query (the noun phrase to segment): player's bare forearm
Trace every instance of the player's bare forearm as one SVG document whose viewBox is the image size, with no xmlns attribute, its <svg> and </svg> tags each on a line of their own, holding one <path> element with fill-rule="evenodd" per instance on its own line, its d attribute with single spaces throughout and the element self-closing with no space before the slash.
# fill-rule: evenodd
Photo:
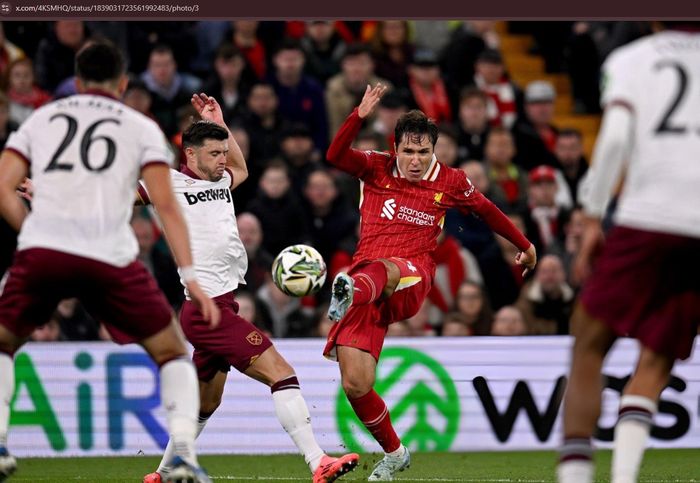
<svg viewBox="0 0 700 483">
<path fill-rule="evenodd" d="M 330 164 L 344 171 L 357 176 L 367 167 L 368 163 L 367 156 L 363 152 L 356 150 L 351 147 L 353 142 L 361 128 L 362 120 L 355 109 L 346 119 L 337 132 L 327 152 L 327 159 Z"/>
<path fill-rule="evenodd" d="M 5 150 L 0 157 L 0 214 L 18 233 L 28 213 L 27 208 L 21 200 L 17 193 L 17 189 L 26 177 L 28 170 L 26 162 L 15 153 L 11 151 Z"/>
</svg>

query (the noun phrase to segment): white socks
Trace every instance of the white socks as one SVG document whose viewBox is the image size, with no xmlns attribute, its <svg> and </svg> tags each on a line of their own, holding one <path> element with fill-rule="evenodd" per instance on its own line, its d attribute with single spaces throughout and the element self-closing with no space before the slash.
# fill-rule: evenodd
<svg viewBox="0 0 700 483">
<path fill-rule="evenodd" d="M 161 461 L 156 471 L 160 474 L 169 471 L 172 460 L 174 456 L 172 438 L 168 442 Z M 195 438 L 199 436 L 208 422 L 209 416 L 203 417 L 200 415 L 198 419 L 197 426 L 197 430 Z"/>
<path fill-rule="evenodd" d="M 388 456 L 395 457 L 402 457 L 405 453 L 406 449 L 404 445 L 402 443 L 397 449 L 391 452 L 387 453 L 384 453 Z"/>
<path fill-rule="evenodd" d="M 12 357 L 4 353 L 0 353 L 0 447 L 6 447 L 10 413 L 10 405 L 14 390 L 15 381 L 14 362 Z"/>
<path fill-rule="evenodd" d="M 646 397 L 634 395 L 624 395 L 620 401 L 619 417 L 614 434 L 614 446 L 612 464 L 612 483 L 635 483 L 649 436 L 652 423 L 653 416 L 657 411 L 657 402 Z"/>
<path fill-rule="evenodd" d="M 199 467 L 195 451 L 194 444 L 197 428 L 197 416 L 199 412 L 199 393 L 197 375 L 193 364 L 190 360 L 183 357 L 169 361 L 160 368 L 161 392 L 161 400 L 165 409 L 172 450 L 175 455 L 179 456 L 191 466 Z"/>
<path fill-rule="evenodd" d="M 293 375 L 277 382 L 271 388 L 273 401 L 277 417 L 283 427 L 304 457 L 312 472 L 317 469 L 322 458 L 325 454 L 316 441 L 312 431 L 310 413 L 300 390 L 297 378 Z"/>
<path fill-rule="evenodd" d="M 594 465 L 592 460 L 593 450 L 591 443 L 590 438 L 576 438 L 570 437 L 564 439 L 563 443 L 560 449 L 559 463 L 557 467 L 557 478 L 559 483 L 592 483 L 594 475 Z"/>
</svg>

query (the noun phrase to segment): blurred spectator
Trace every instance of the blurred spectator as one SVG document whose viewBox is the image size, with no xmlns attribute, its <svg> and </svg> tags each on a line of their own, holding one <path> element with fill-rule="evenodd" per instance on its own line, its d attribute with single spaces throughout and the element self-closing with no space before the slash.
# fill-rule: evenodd
<svg viewBox="0 0 700 483">
<path fill-rule="evenodd" d="M 47 36 L 49 31 L 53 29 L 53 22 L 29 22 L 11 21 L 2 23 L 2 28 L 5 40 L 10 40 L 13 44 L 24 52 L 27 57 L 35 58 L 39 43 Z"/>
<path fill-rule="evenodd" d="M 72 298 L 61 300 L 58 305 L 54 317 L 59 323 L 61 332 L 67 340 L 76 341 L 99 340 L 99 325 L 85 309 L 78 299 Z"/>
<path fill-rule="evenodd" d="M 523 270 L 521 266 L 515 264 L 515 258 L 519 251 L 506 241 L 506 239 L 499 235 L 495 235 L 496 241 L 500 249 L 500 259 L 496 260 L 488 259 L 491 264 L 487 267 L 482 264 L 482 273 L 484 274 L 485 284 L 488 290 L 489 298 L 494 308 L 499 308 L 505 305 L 514 303 L 518 296 L 521 288 L 524 282 L 522 274 Z M 515 213 L 509 213 L 508 216 L 511 221 L 522 233 L 526 232 L 524 219 L 522 215 Z"/>
<path fill-rule="evenodd" d="M 474 84 L 488 95 L 489 101 L 487 108 L 487 112 L 490 125 L 503 127 L 510 129 L 516 122 L 522 95 L 518 87 L 508 79 L 501 54 L 497 49 L 486 49 L 479 54 L 475 66 Z"/>
<path fill-rule="evenodd" d="M 421 306 L 421 307 L 416 314 L 405 321 L 408 329 L 408 336 L 416 337 L 435 336 L 436 332 L 433 326 L 438 325 L 439 320 L 431 320 L 432 307 L 430 302 L 427 298 Z"/>
<path fill-rule="evenodd" d="M 273 58 L 275 72 L 271 80 L 277 94 L 279 102 L 278 111 L 284 119 L 294 123 L 303 123 L 311 130 L 315 147 L 323 153 L 328 143 L 328 123 L 323 88 L 316 80 L 303 74 L 305 59 L 303 50 L 298 41 L 286 40 L 279 48 Z"/>
<path fill-rule="evenodd" d="M 156 245 L 159 234 L 154 224 L 149 220 L 140 216 L 135 216 L 130 222 L 138 243 L 139 249 L 138 259 L 154 277 L 159 287 L 165 295 L 173 309 L 177 311 L 184 300 L 184 291 L 177 271 L 177 267 L 171 255 L 162 251 Z"/>
<path fill-rule="evenodd" d="M 324 304 L 318 308 L 317 312 L 318 316 L 318 321 L 316 329 L 316 336 L 324 338 L 328 338 L 327 337 L 330 331 L 335 324 L 336 323 L 332 321 L 327 317 L 328 304 Z"/>
<path fill-rule="evenodd" d="M 312 244 L 326 260 L 330 261 L 342 240 L 352 235 L 355 231 L 358 220 L 357 212 L 349 207 L 346 201 L 339 193 L 335 180 L 329 170 L 322 168 L 317 168 L 309 174 L 304 187 L 304 200 L 306 209 L 307 223 Z"/>
<path fill-rule="evenodd" d="M 284 248 L 290 245 L 304 242 L 308 240 L 307 230 L 304 223 L 304 213 L 298 200 L 290 189 L 291 185 L 287 167 L 282 160 L 272 160 L 265 169 L 260 180 L 258 193 L 249 203 L 246 210 L 251 212 L 260 220 L 264 235 L 262 246 L 271 254 L 275 256 Z"/>
<path fill-rule="evenodd" d="M 374 62 L 369 48 L 362 44 L 350 44 L 345 51 L 341 60 L 341 72 L 329 79 L 326 85 L 325 97 L 328 114 L 330 132 L 334 135 L 345 119 L 359 103 L 363 96 L 367 85 L 375 85 L 379 83 L 390 85 L 387 80 L 377 77 L 374 72 Z"/>
<path fill-rule="evenodd" d="M 437 320 L 450 311 L 455 302 L 457 293 L 463 282 L 470 281 L 481 284 L 483 280 L 478 263 L 473 254 L 461 245 L 458 240 L 448 235 L 443 231 L 438 237 L 436 249 L 431 255 L 436 267 L 433 282 L 427 298 L 435 308 L 431 314 L 431 320 Z"/>
<path fill-rule="evenodd" d="M 563 243 L 564 235 L 564 228 L 569 216 L 569 211 L 556 204 L 556 197 L 558 188 L 556 178 L 556 170 L 550 166 L 542 165 L 531 170 L 528 176 L 529 180 L 528 197 L 529 213 L 534 225 L 528 232 L 528 238 L 534 242 L 538 240 L 542 244 L 538 248 L 538 252 L 545 253 Z M 537 230 L 534 234 L 532 229 Z"/>
<path fill-rule="evenodd" d="M 562 172 L 570 193 L 573 199 L 574 204 L 578 202 L 578 186 L 588 169 L 588 163 L 584 156 L 583 142 L 581 131 L 574 129 L 563 129 L 558 133 L 555 149 L 555 154 L 558 162 L 558 166 Z"/>
<path fill-rule="evenodd" d="M 8 65 L 15 61 L 26 57 L 25 52 L 6 38 L 4 26 L 2 22 L 0 22 L 0 75 L 4 75 Z"/>
<path fill-rule="evenodd" d="M 528 334 L 541 335 L 546 335 L 550 334 L 565 335 L 569 333 L 569 320 L 572 311 L 574 298 L 574 291 L 566 282 L 566 275 L 561 260 L 555 255 L 546 255 L 540 259 L 537 266 L 534 279 L 526 284 L 523 288 L 516 304 L 524 316 L 528 329 Z"/>
<path fill-rule="evenodd" d="M 229 125 L 229 129 L 234 139 L 240 148 L 247 165 L 248 171 L 248 178 L 240 185 L 232 191 L 232 198 L 235 207 L 243 208 L 247 203 L 255 195 L 260 177 L 262 173 L 263 165 L 261 162 L 252 159 L 250 153 L 250 137 L 246 129 L 240 125 L 235 123 Z"/>
<path fill-rule="evenodd" d="M 123 103 L 157 122 L 157 120 L 151 111 L 152 103 L 152 96 L 145 83 L 139 79 L 133 78 L 129 80 L 129 83 L 123 97 Z"/>
<path fill-rule="evenodd" d="M 451 312 L 445 316 L 441 330 L 441 336 L 446 337 L 460 337 L 473 335 L 466 321 L 466 317 L 462 314 L 457 312 Z"/>
<path fill-rule="evenodd" d="M 458 135 L 456 130 L 451 124 L 443 124 L 439 126 L 439 136 L 434 148 L 434 152 L 438 160 L 442 163 L 448 166 L 453 167 L 460 163 L 459 152 L 459 147 L 457 143 L 457 137 Z"/>
<path fill-rule="evenodd" d="M 248 113 L 245 118 L 243 124 L 250 137 L 250 148 L 249 171 L 251 163 L 259 167 L 265 162 L 276 156 L 279 152 L 280 137 L 284 122 L 278 112 L 278 99 L 272 84 L 263 82 L 252 85 L 248 99 Z"/>
<path fill-rule="evenodd" d="M 36 328 L 30 335 L 30 340 L 36 342 L 55 342 L 63 339 L 60 329 L 59 323 L 56 317 L 52 316 L 47 323 Z"/>
<path fill-rule="evenodd" d="M 306 179 L 313 170 L 319 167 L 318 158 L 318 152 L 315 151 L 311 132 L 307 126 L 299 123 L 287 125 L 287 127 L 281 132 L 280 155 L 287 165 L 294 195 L 301 200 L 304 190 Z"/>
<path fill-rule="evenodd" d="M 272 334 L 266 331 L 262 326 L 259 315 L 257 306 L 257 302 L 254 295 L 254 292 L 246 291 L 237 291 L 235 297 L 235 301 L 238 305 L 238 315 L 242 318 L 250 322 L 257 327 L 265 332 L 268 337 L 272 336 Z"/>
<path fill-rule="evenodd" d="M 564 228 L 565 237 L 563 245 L 550 251 L 561 259 L 566 273 L 566 279 L 573 288 L 579 288 L 573 283 L 572 276 L 572 270 L 573 262 L 581 249 L 584 227 L 584 214 L 582 208 L 578 207 L 573 209 Z"/>
<path fill-rule="evenodd" d="M 469 329 L 471 335 L 489 335 L 491 331 L 491 327 L 493 318 L 493 313 L 486 293 L 481 285 L 470 281 L 465 281 L 459 287 L 455 301 L 454 310 L 462 316 L 466 325 Z"/>
<path fill-rule="evenodd" d="M 522 314 L 519 309 L 513 306 L 504 306 L 495 315 L 490 335 L 495 336 L 520 336 L 527 335 L 527 328 Z"/>
<path fill-rule="evenodd" d="M 390 81 L 394 86 L 404 88 L 408 87 L 408 78 L 407 71 L 412 59 L 414 51 L 414 46 L 409 40 L 408 22 L 401 20 L 385 20 L 379 22 L 371 43 L 373 55 L 376 63 L 376 74 Z"/>
<path fill-rule="evenodd" d="M 494 24 L 489 21 L 463 21 L 459 27 L 454 30 L 448 43 L 442 52 L 441 57 L 442 70 L 445 75 L 452 100 L 453 106 L 457 107 L 460 94 L 463 88 L 474 83 L 474 66 L 480 53 L 488 47 L 483 35 L 485 31 L 490 30 L 489 24 Z M 492 48 L 497 48 L 497 45 L 488 45 Z"/>
<path fill-rule="evenodd" d="M 34 110 L 49 102 L 52 99 L 50 94 L 35 85 L 34 71 L 32 61 L 26 57 L 12 62 L 8 65 L 2 80 L 2 89 L 6 92 L 10 102 L 10 119 L 18 124 L 23 123 Z"/>
<path fill-rule="evenodd" d="M 382 136 L 385 143 L 380 150 L 394 152 L 395 141 L 394 137 L 395 127 L 400 116 L 408 111 L 408 105 L 405 97 L 395 90 L 386 93 L 379 102 L 375 121 L 371 125 L 371 130 Z"/>
<path fill-rule="evenodd" d="M 141 74 L 141 78 L 152 93 L 152 110 L 166 136 L 170 137 L 177 132 L 177 119 L 176 112 L 179 107 L 189 104 L 192 93 L 200 88 L 199 83 L 188 83 L 188 79 L 177 71 L 177 66 L 171 47 L 164 45 L 158 45 L 152 50 L 149 59 L 147 70 Z"/>
<path fill-rule="evenodd" d="M 175 62 L 183 72 L 189 72 L 192 60 L 197 52 L 197 40 L 194 32 L 196 23 L 192 22 L 134 21 L 136 22 L 126 22 L 128 29 L 127 38 L 129 46 L 128 56 L 130 60 L 129 68 L 130 72 L 141 72 L 146 70 L 152 50 L 158 46 L 166 45 L 172 50 Z"/>
<path fill-rule="evenodd" d="M 450 104 L 445 85 L 441 77 L 437 55 L 432 51 L 425 49 L 419 49 L 414 54 L 413 59 L 408 69 L 409 77 L 409 88 L 417 107 L 436 123 L 449 122 L 453 119 Z"/>
<path fill-rule="evenodd" d="M 90 37 L 94 39 L 105 39 L 111 42 L 122 52 L 127 66 L 131 67 L 132 63 L 129 57 L 129 22 L 121 21 L 107 21 L 103 19 L 97 21 L 86 21 L 85 26 L 90 33 Z"/>
<path fill-rule="evenodd" d="M 490 192 L 491 200 L 503 210 L 508 211 L 523 211 L 527 209 L 527 202 L 528 188 L 527 173 L 519 166 L 513 163 L 513 158 L 515 154 L 515 146 L 511 133 L 503 128 L 492 128 L 489 133 L 485 148 L 485 154 L 488 176 L 491 190 Z"/>
<path fill-rule="evenodd" d="M 253 213 L 243 212 L 237 216 L 237 223 L 239 236 L 245 248 L 248 262 L 248 268 L 245 277 L 246 285 L 241 289 L 255 293 L 263 286 L 266 279 L 270 277 L 270 272 L 274 258 L 271 254 L 262 247 L 262 243 L 264 235 L 260 221 Z"/>
<path fill-rule="evenodd" d="M 325 86 L 328 80 L 340 72 L 340 62 L 344 55 L 347 45 L 338 33 L 336 32 L 335 23 L 331 21 L 318 20 L 307 22 L 306 30 L 306 34 L 301 40 L 301 44 L 306 56 L 305 73 L 312 77 Z"/>
<path fill-rule="evenodd" d="M 443 20 L 421 20 L 419 21 L 411 21 L 410 24 L 413 40 L 416 48 L 424 48 L 432 50 L 434 52 L 441 52 L 449 42 L 452 34 L 451 22 Z"/>
<path fill-rule="evenodd" d="M 239 20 L 231 22 L 233 29 L 229 36 L 232 42 L 243 54 L 246 60 L 246 64 L 250 67 L 255 77 L 259 80 L 265 79 L 268 71 L 267 66 L 267 54 L 265 46 L 258 37 L 258 29 L 260 25 L 260 21 L 246 20 Z"/>
<path fill-rule="evenodd" d="M 44 90 L 51 92 L 65 79 L 74 75 L 74 59 L 77 52 L 83 45 L 88 38 L 83 21 L 67 20 L 54 22 L 53 30 L 39 43 L 35 58 L 35 64 L 37 83 Z"/>
<path fill-rule="evenodd" d="M 554 152 L 558 131 L 552 123 L 554 114 L 554 102 L 557 95 L 552 84 L 546 81 L 534 81 L 528 84 L 525 93 L 525 116 L 513 128 L 514 137 L 517 151 L 515 158 L 515 163 L 527 170 L 541 164 L 556 166 L 557 162 Z"/>
<path fill-rule="evenodd" d="M 10 102 L 7 96 L 0 90 L 0 149 L 4 148 L 6 142 L 10 134 L 18 128 L 19 124 L 10 119 Z"/>
<path fill-rule="evenodd" d="M 488 107 L 489 99 L 487 95 L 477 87 L 466 87 L 462 92 L 460 97 L 458 115 L 458 121 L 457 126 L 459 130 L 458 145 L 459 143 L 459 156 L 464 159 L 469 159 L 484 160 L 484 148 L 486 140 L 490 128 L 488 120 Z"/>
<path fill-rule="evenodd" d="M 230 33 L 230 22 L 221 20 L 216 21 L 212 20 L 204 20 L 196 22 L 193 29 L 193 33 L 196 43 L 196 53 L 190 64 L 193 73 L 203 78 L 207 78 L 211 74 L 211 69 L 217 50 L 222 43 L 232 44 L 231 35 L 225 40 L 226 35 Z"/>
<path fill-rule="evenodd" d="M 217 50 L 214 61 L 214 72 L 202 89 L 205 93 L 216 98 L 220 105 L 222 110 L 224 120 L 228 125 L 235 120 L 241 118 L 245 108 L 245 100 L 247 96 L 247 87 L 242 79 L 242 74 L 245 67 L 245 61 L 243 55 L 232 43 L 222 43 Z"/>
<path fill-rule="evenodd" d="M 301 305 L 301 299 L 289 296 L 279 290 L 270 277 L 257 292 L 257 299 L 260 303 L 259 309 L 261 326 L 276 338 L 285 337 L 311 337 L 315 328 L 314 317 L 306 312 Z"/>
</svg>

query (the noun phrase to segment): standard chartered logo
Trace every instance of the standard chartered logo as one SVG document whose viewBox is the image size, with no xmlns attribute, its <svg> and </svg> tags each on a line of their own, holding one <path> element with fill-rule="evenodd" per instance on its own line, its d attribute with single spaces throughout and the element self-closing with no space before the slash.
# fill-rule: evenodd
<svg viewBox="0 0 700 483">
<path fill-rule="evenodd" d="M 382 208 L 382 214 L 379 216 L 387 218 L 390 220 L 393 220 L 395 212 L 396 207 L 396 203 L 393 198 L 385 201 Z"/>
<path fill-rule="evenodd" d="M 387 402 L 393 423 L 402 442 L 409 447 L 423 451 L 448 451 L 457 434 L 460 420 L 460 409 L 458 393 L 454 383 L 446 369 L 437 361 L 421 351 L 402 347 L 394 347 L 384 349 L 378 365 L 375 389 Z M 376 451 L 376 444 L 365 448 L 364 441 L 369 433 L 354 413 L 341 387 L 336 398 L 336 414 L 338 430 L 348 450 L 357 452 Z"/>
</svg>

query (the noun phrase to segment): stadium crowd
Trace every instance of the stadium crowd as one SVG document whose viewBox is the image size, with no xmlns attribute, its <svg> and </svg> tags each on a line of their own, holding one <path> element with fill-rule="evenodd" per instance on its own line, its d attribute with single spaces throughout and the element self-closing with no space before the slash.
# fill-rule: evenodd
<svg viewBox="0 0 700 483">
<path fill-rule="evenodd" d="M 547 335 L 569 333 L 568 322 L 577 288 L 571 277 L 571 263 L 581 243 L 582 214 L 577 204 L 579 183 L 587 169 L 581 132 L 552 124 L 557 93 L 553 85 L 541 79 L 520 87 L 509 78 L 499 47 L 499 37 L 491 21 L 238 21 L 182 22 L 16 22 L 0 24 L 0 147 L 33 110 L 52 100 L 74 94 L 74 55 L 89 39 L 108 38 L 123 50 L 129 61 L 130 83 L 122 101 L 158 122 L 175 150 L 179 149 L 181 133 L 198 115 L 189 102 L 194 91 L 215 96 L 248 162 L 250 178 L 233 192 L 240 234 L 249 256 L 247 283 L 237 294 L 241 315 L 274 337 L 325 337 L 332 324 L 326 317 L 329 286 L 313 297 L 299 299 L 286 296 L 273 285 L 269 272 L 275 254 L 292 243 L 307 243 L 317 248 L 328 264 L 327 287 L 335 274 L 349 264 L 357 242 L 359 182 L 329 167 L 324 153 L 336 130 L 361 99 L 367 85 L 382 82 L 391 88 L 357 140 L 356 149 L 392 151 L 394 126 L 399 115 L 417 107 L 441 126 L 435 154 L 442 163 L 463 169 L 478 189 L 501 208 L 535 245 L 541 260 L 533 276 L 524 279 L 514 261 L 513 247 L 474 216 L 448 211 L 435 259 L 437 266 L 435 284 L 423 308 L 411 319 L 390 325 L 389 336 Z M 532 52 L 543 55 L 548 72 L 567 72 L 571 78 L 576 113 L 598 113 L 598 81 L 600 65 L 611 49 L 651 31 L 646 22 L 509 22 L 512 32 L 533 34 L 536 42 Z M 176 311 L 184 298 L 174 263 L 152 211 L 138 207 L 131 222 L 140 247 L 139 258 L 153 274 Z M 64 300 L 49 323 L 34 332 L 33 340 L 95 340 L 109 337 L 75 300 Z M 0 222 L 0 275 L 10 266 L 16 236 L 4 222 Z"/>
</svg>

